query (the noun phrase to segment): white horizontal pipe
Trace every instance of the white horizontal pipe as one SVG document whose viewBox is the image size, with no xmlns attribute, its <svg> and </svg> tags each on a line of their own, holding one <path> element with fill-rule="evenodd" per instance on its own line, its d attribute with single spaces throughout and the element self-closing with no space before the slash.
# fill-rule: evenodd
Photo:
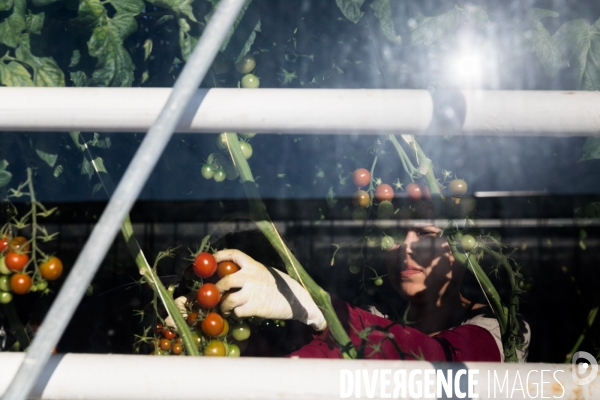
<svg viewBox="0 0 600 400">
<path fill-rule="evenodd" d="M 412 361 L 335 360 L 266 358 L 243 358 L 237 359 L 198 357 L 106 355 L 68 354 L 52 356 L 35 386 L 31 397 L 45 399 L 142 399 L 147 400 L 171 398 L 180 399 L 325 399 L 340 398 L 341 382 L 341 370 L 367 370 L 370 378 L 375 370 L 406 370 L 407 378 L 412 370 L 451 369 L 480 370 L 476 376 L 477 384 L 473 386 L 479 399 L 494 398 L 494 371 L 501 382 L 507 376 L 508 387 L 505 383 L 503 393 L 496 384 L 495 398 L 523 399 L 533 397 L 536 384 L 545 397 L 588 399 L 600 399 L 600 378 L 585 386 L 577 386 L 572 379 L 572 364 L 455 363 L 446 364 Z M 2 353 L 0 357 L 0 396 L 4 392 L 23 358 L 23 353 Z M 363 384 L 360 396 L 351 398 L 368 398 Z M 380 389 L 377 385 L 375 398 L 379 398 Z M 517 372 L 522 384 L 517 382 Z M 424 377 L 416 374 L 417 380 Z M 488 375 L 491 383 L 488 388 Z M 541 370 L 545 371 L 542 379 Z"/>
<path fill-rule="evenodd" d="M 600 130 L 600 92 L 520 91 L 461 91 L 434 106 L 432 95 L 423 90 L 321 89 L 228 89 L 199 89 L 176 131 L 181 132 L 221 132 L 225 131 L 275 133 L 385 133 L 400 132 L 438 134 L 524 135 L 528 134 L 558 136 L 598 135 Z M 18 88 L 0 87 L 0 130 L 53 131 L 143 132 L 148 130 L 168 98 L 172 89 L 154 88 Z"/>
</svg>

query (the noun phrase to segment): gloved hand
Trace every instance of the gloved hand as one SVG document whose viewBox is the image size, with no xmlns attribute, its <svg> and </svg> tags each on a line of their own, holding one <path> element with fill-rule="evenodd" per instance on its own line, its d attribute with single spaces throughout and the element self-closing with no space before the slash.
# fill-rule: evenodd
<svg viewBox="0 0 600 400">
<path fill-rule="evenodd" d="M 214 255 L 217 262 L 226 261 L 232 261 L 240 267 L 240 271 L 226 276 L 216 283 L 217 288 L 223 293 L 234 288 L 240 288 L 239 292 L 231 292 L 221 305 L 221 310 L 226 316 L 233 311 L 238 318 L 253 316 L 272 319 L 293 319 L 301 321 L 319 331 L 324 330 L 327 326 L 324 316 L 307 291 L 296 281 L 286 274 L 272 268 L 268 268 L 239 250 L 221 250 Z"/>
</svg>

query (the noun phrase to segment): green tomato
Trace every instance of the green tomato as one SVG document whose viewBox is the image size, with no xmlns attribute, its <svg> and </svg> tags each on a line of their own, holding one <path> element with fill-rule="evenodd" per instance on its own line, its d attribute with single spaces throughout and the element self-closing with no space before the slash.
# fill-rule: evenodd
<svg viewBox="0 0 600 400">
<path fill-rule="evenodd" d="M 229 344 L 229 348 L 227 354 L 228 357 L 240 357 L 241 355 L 240 347 L 235 344 Z"/>
<path fill-rule="evenodd" d="M 11 293 L 2 291 L 1 293 L 0 291 L 0 304 L 7 304 L 11 302 L 12 300 L 12 295 Z"/>
<path fill-rule="evenodd" d="M 392 237 L 393 238 L 395 243 L 399 244 L 403 243 L 406 237 L 406 232 L 404 229 L 398 228 L 391 228 L 393 229 L 388 229 L 388 235 Z"/>
<path fill-rule="evenodd" d="M 233 327 L 231 331 L 231 334 L 234 339 L 238 341 L 242 341 L 246 340 L 250 337 L 251 331 L 250 326 L 244 322 L 240 322 Z"/>
<path fill-rule="evenodd" d="M 235 167 L 232 163 L 228 163 L 224 166 L 224 170 L 226 174 L 227 179 L 229 180 L 233 180 L 239 177 L 239 173 Z"/>
<path fill-rule="evenodd" d="M 358 207 L 353 210 L 352 217 L 353 221 L 362 221 L 367 220 L 368 217 L 367 210 L 361 207 Z"/>
<path fill-rule="evenodd" d="M 246 54 L 235 66 L 237 71 L 241 73 L 242 74 L 248 74 L 253 71 L 256 67 L 256 61 L 253 55 L 251 54 Z"/>
<path fill-rule="evenodd" d="M 366 236 L 366 243 L 368 247 L 376 247 L 380 246 L 381 242 L 380 241 L 380 237 L 379 235 L 374 233 L 371 233 Z"/>
<path fill-rule="evenodd" d="M 48 282 L 45 280 L 40 280 L 34 285 L 38 291 L 42 291 L 46 290 L 48 286 Z"/>
<path fill-rule="evenodd" d="M 258 134 L 256 133 L 241 133 L 238 135 L 244 138 L 249 139 L 250 139 L 256 136 Z"/>
<path fill-rule="evenodd" d="M 10 290 L 10 277 L 6 275 L 2 275 L 1 277 L 0 275 L 0 291 L 9 292 Z"/>
<path fill-rule="evenodd" d="M 215 172 L 215 168 L 213 165 L 209 164 L 204 164 L 201 169 L 201 173 L 202 175 L 205 179 L 209 179 L 213 178 Z"/>
<path fill-rule="evenodd" d="M 472 235 L 467 234 L 462 237 L 461 241 L 461 245 L 466 252 L 469 252 L 475 248 L 476 248 L 477 244 L 476 240 L 475 239 Z"/>
<path fill-rule="evenodd" d="M 252 146 L 247 142 L 241 141 L 240 142 L 240 147 L 242 151 L 242 153 L 245 159 L 247 160 L 252 157 L 253 151 Z"/>
<path fill-rule="evenodd" d="M 351 264 L 349 267 L 349 269 L 350 273 L 355 274 L 356 274 L 360 273 L 361 269 L 359 265 L 355 264 Z"/>
<path fill-rule="evenodd" d="M 226 178 L 226 172 L 222 169 L 216 169 L 214 173 L 213 179 L 217 182 L 221 182 L 225 180 Z"/>
<path fill-rule="evenodd" d="M 381 277 L 377 277 L 374 282 L 375 285 L 377 286 L 381 286 L 383 283 L 383 279 Z"/>
<path fill-rule="evenodd" d="M 384 200 L 379 204 L 378 209 L 378 217 L 384 219 L 389 218 L 394 212 L 394 207 L 391 201 L 387 200 Z"/>
<path fill-rule="evenodd" d="M 394 245 L 394 239 L 390 236 L 385 235 L 381 240 L 381 246 L 382 250 L 387 251 L 391 249 Z"/>
<path fill-rule="evenodd" d="M 260 84 L 260 81 L 258 77 L 253 74 L 245 74 L 241 81 L 241 87 L 244 88 L 259 88 Z"/>
<path fill-rule="evenodd" d="M 5 261 L 5 256 L 1 256 L 0 259 L 0 274 L 7 275 L 12 274 L 12 270 L 11 272 L 6 266 Z"/>
</svg>

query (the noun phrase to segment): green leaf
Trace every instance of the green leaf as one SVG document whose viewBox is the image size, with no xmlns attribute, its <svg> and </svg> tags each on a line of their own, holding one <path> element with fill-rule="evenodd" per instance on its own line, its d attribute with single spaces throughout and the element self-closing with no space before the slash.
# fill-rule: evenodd
<svg viewBox="0 0 600 400">
<path fill-rule="evenodd" d="M 42 7 L 53 3 L 58 1 L 60 0 L 32 0 L 32 3 L 37 7 Z"/>
<path fill-rule="evenodd" d="M 109 0 L 110 2 L 117 11 L 118 12 L 125 12 L 132 13 L 136 15 L 140 13 L 144 9 L 145 5 L 143 0 Z"/>
<path fill-rule="evenodd" d="M 79 3 L 78 14 L 76 18 L 72 20 L 75 24 L 83 26 L 89 28 L 93 28 L 102 23 L 104 23 L 104 19 L 107 18 L 107 13 L 105 8 L 103 4 L 98 0 L 84 0 Z"/>
<path fill-rule="evenodd" d="M 125 40 L 129 36 L 137 31 L 138 26 L 133 14 L 129 13 L 116 13 L 113 18 L 108 20 L 109 28 L 114 30 L 120 36 L 121 40 Z"/>
<path fill-rule="evenodd" d="M 185 62 L 187 61 L 199 39 L 193 36 L 188 33 L 191 29 L 188 22 L 184 18 L 180 18 L 178 21 L 180 29 L 179 35 L 179 39 L 182 56 Z"/>
<path fill-rule="evenodd" d="M 375 16 L 379 19 L 380 28 L 384 34 L 387 39 L 394 42 L 399 43 L 401 42 L 401 36 L 396 34 L 393 23 L 392 10 L 391 12 L 390 0 L 373 0 L 370 6 L 374 11 Z"/>
<path fill-rule="evenodd" d="M 103 163 L 103 161 L 101 157 L 96 157 L 93 161 L 93 165 L 95 169 L 98 173 L 101 172 L 107 173 L 107 171 Z"/>
<path fill-rule="evenodd" d="M 50 167 L 53 168 L 55 165 L 58 158 L 58 153 L 60 148 L 57 141 L 45 134 L 40 134 L 35 137 L 34 146 L 36 154 Z"/>
<path fill-rule="evenodd" d="M 461 10 L 462 14 L 463 14 L 470 24 L 478 28 L 484 28 L 489 22 L 489 18 L 485 7 L 475 5 L 467 3 Z"/>
<path fill-rule="evenodd" d="M 556 43 L 552 38 L 550 34 L 545 27 L 539 20 L 532 23 L 533 27 L 531 31 L 531 43 L 535 53 L 542 65 L 546 74 L 550 77 L 553 77 L 560 70 L 562 62 L 562 55 Z"/>
<path fill-rule="evenodd" d="M 71 68 L 76 67 L 79 63 L 81 58 L 81 54 L 79 49 L 75 49 L 72 54 L 70 61 L 69 68 Z"/>
<path fill-rule="evenodd" d="M 84 71 L 74 71 L 74 72 L 70 72 L 70 78 L 74 85 L 78 87 L 85 87 L 89 85 L 89 79 Z"/>
<path fill-rule="evenodd" d="M 596 21 L 592 26 L 586 19 L 577 19 L 569 21 L 561 26 L 555 34 L 553 38 L 567 61 L 568 61 L 574 82 L 575 89 L 582 90 L 600 90 L 600 20 Z"/>
<path fill-rule="evenodd" d="M 26 24 L 26 28 L 28 32 L 36 34 L 41 34 L 44 22 L 45 17 L 45 13 L 43 12 L 37 14 L 33 14 L 29 9 L 28 13 L 25 19 Z"/>
<path fill-rule="evenodd" d="M 19 37 L 19 46 L 16 51 L 16 58 L 30 65 L 34 69 L 33 82 L 35 86 L 53 87 L 56 86 L 65 86 L 65 80 L 64 73 L 52 57 L 38 57 L 33 55 L 30 48 L 30 38 L 29 34 L 24 34 Z"/>
<path fill-rule="evenodd" d="M 9 164 L 6 160 L 0 160 L 0 187 L 3 187 L 7 185 L 10 181 L 12 177 L 12 174 L 8 171 L 6 169 Z"/>
<path fill-rule="evenodd" d="M 0 43 L 1 43 L 9 47 L 15 48 L 17 45 L 19 37 L 21 33 L 26 27 L 25 20 L 22 16 L 15 12 L 13 12 L 10 16 L 0 23 Z"/>
<path fill-rule="evenodd" d="M 560 14 L 554 11 L 546 9 L 536 8 L 532 8 L 527 11 L 526 18 L 530 23 L 532 23 L 541 20 L 539 19 L 550 17 L 555 18 L 559 17 Z"/>
<path fill-rule="evenodd" d="M 338 201 L 336 198 L 336 195 L 333 189 L 333 186 L 331 186 L 327 194 L 326 199 L 328 206 L 331 209 L 335 206 Z"/>
<path fill-rule="evenodd" d="M 10 61 L 7 65 L 0 61 L 0 82 L 6 86 L 34 86 L 33 82 L 31 78 L 30 74 L 25 67 L 19 63 L 14 61 Z"/>
<path fill-rule="evenodd" d="M 426 45 L 428 46 L 454 33 L 457 29 L 460 23 L 461 17 L 461 12 L 456 6 L 454 9 L 435 17 L 426 17 L 420 16 L 417 20 L 417 24 L 412 30 L 411 34 L 412 44 L 415 45 Z"/>
<path fill-rule="evenodd" d="M 81 166 L 81 174 L 83 175 L 87 175 L 89 181 L 94 174 L 94 169 L 92 165 L 84 155 L 83 160 Z"/>
<path fill-rule="evenodd" d="M 6 11 L 11 9 L 13 5 L 13 0 L 0 0 L 0 11 Z"/>
<path fill-rule="evenodd" d="M 583 153 L 582 157 L 577 162 L 582 162 L 596 159 L 600 159 L 600 137 L 588 137 L 585 142 L 583 148 Z"/>
<path fill-rule="evenodd" d="M 191 21 L 197 22 L 197 20 L 193 14 L 192 5 L 192 0 L 148 0 L 148 2 L 156 6 L 169 9 L 179 14 L 182 14 L 188 17 Z"/>
<path fill-rule="evenodd" d="M 102 25 L 95 28 L 88 43 L 89 54 L 93 57 L 97 58 L 98 62 L 90 80 L 90 85 L 96 86 L 130 87 L 133 81 L 133 72 L 135 67 L 129 54 L 122 44 L 122 40 L 120 36 L 123 32 L 118 29 L 115 24 Z"/>
<path fill-rule="evenodd" d="M 346 18 L 352 22 L 357 23 L 361 19 L 364 14 L 360 9 L 365 0 L 336 0 L 336 4 Z"/>
<path fill-rule="evenodd" d="M 94 133 L 94 136 L 92 140 L 86 143 L 90 146 L 107 149 L 111 147 L 111 142 L 110 137 L 106 137 L 102 139 L 100 134 L 98 133 Z"/>
</svg>

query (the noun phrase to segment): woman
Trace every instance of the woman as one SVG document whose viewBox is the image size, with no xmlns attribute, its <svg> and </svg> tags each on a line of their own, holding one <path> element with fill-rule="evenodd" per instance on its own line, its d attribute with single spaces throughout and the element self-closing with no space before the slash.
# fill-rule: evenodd
<svg viewBox="0 0 600 400">
<path fill-rule="evenodd" d="M 397 244 L 386 254 L 388 276 L 394 289 L 410 304 L 408 320 L 415 322 L 411 328 L 394 323 L 378 313 L 369 312 L 335 300 L 334 307 L 353 344 L 359 348 L 363 345 L 364 356 L 368 358 L 405 359 L 424 359 L 430 361 L 503 361 L 503 352 L 499 326 L 486 305 L 472 303 L 461 295 L 460 289 L 466 267 L 455 260 L 445 238 L 440 237 L 441 230 L 437 227 L 430 225 L 408 230 L 405 240 L 401 245 Z M 341 351 L 335 344 L 329 332 L 323 315 L 308 293 L 300 284 L 284 273 L 264 266 L 238 250 L 223 250 L 214 254 L 217 262 L 229 260 L 239 265 L 241 270 L 220 280 L 216 285 L 222 293 L 237 288 L 242 289 L 230 294 L 220 306 L 225 315 L 233 311 L 239 318 L 253 316 L 276 319 L 295 319 L 310 325 L 316 331 L 315 340 L 290 355 L 304 357 L 341 357 Z"/>
</svg>

